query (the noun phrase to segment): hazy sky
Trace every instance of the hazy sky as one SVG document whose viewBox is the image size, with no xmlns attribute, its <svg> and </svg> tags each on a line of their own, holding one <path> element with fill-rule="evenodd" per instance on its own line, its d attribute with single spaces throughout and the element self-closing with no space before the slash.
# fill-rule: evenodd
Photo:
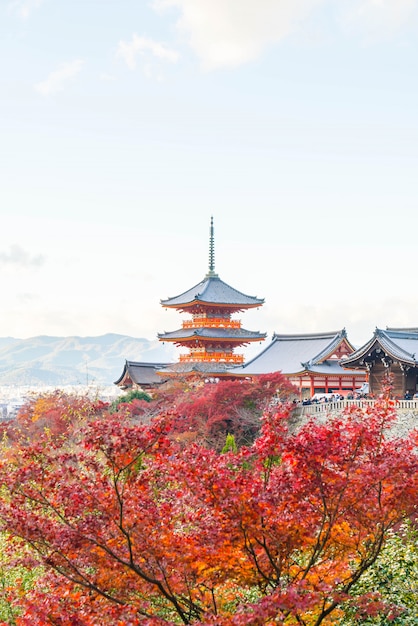
<svg viewBox="0 0 418 626">
<path fill-rule="evenodd" d="M 345 329 L 356 346 L 368 340 L 377 326 L 418 326 L 417 247 L 418 215 L 418 0 L 0 0 L 0 217 L 0 336 L 29 337 L 37 335 L 98 335 L 111 332 L 154 339 L 158 333 L 180 327 L 182 315 L 162 309 L 159 300 L 179 294 L 200 281 L 207 272 L 210 217 L 215 217 L 216 270 L 223 280 L 247 294 L 266 298 L 263 308 L 241 315 L 244 327 L 269 333 L 296 333 Z"/>
</svg>

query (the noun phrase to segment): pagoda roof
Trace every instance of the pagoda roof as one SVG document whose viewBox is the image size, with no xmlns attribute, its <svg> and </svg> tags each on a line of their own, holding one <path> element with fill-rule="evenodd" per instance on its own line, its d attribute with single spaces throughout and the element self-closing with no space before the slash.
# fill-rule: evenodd
<svg viewBox="0 0 418 626">
<path fill-rule="evenodd" d="M 280 370 L 284 375 L 299 374 L 306 372 L 334 375 L 347 375 L 351 373 L 342 368 L 339 359 L 331 358 L 341 343 L 345 342 L 351 350 L 355 349 L 348 341 L 345 329 L 339 331 L 309 334 L 294 334 L 290 335 L 274 334 L 271 343 L 245 365 L 234 367 L 233 371 L 238 374 L 246 375 L 258 375 L 272 373 Z"/>
<path fill-rule="evenodd" d="M 165 363 L 135 362 L 126 360 L 122 373 L 118 380 L 113 383 L 122 388 L 129 387 L 133 383 L 139 386 L 148 387 L 161 384 L 167 380 L 156 372 L 158 372 L 171 364 Z"/>
<path fill-rule="evenodd" d="M 418 366 L 418 328 L 388 328 L 384 330 L 376 328 L 372 338 L 365 344 L 343 360 L 344 366 L 361 367 L 365 367 L 365 362 L 372 352 L 380 348 L 385 355 L 389 356 L 394 360 L 412 366 Z"/>
<path fill-rule="evenodd" d="M 158 338 L 162 341 L 181 341 L 197 339 L 210 340 L 214 340 L 218 339 L 224 341 L 229 339 L 232 341 L 244 342 L 251 341 L 263 341 L 267 334 L 256 331 L 251 331 L 240 328 L 210 327 L 201 327 L 199 328 L 184 328 L 177 330 L 158 334 Z"/>
<path fill-rule="evenodd" d="M 227 306 L 231 306 L 238 309 L 243 309 L 261 306 L 265 300 L 256 297 L 247 295 L 235 289 L 220 279 L 218 275 L 211 275 L 209 272 L 202 281 L 180 295 L 160 301 L 163 307 L 171 307 L 180 309 L 184 308 L 188 308 L 196 304 L 210 304 Z"/>
<path fill-rule="evenodd" d="M 206 374 L 209 376 L 227 376 L 233 373 L 227 363 L 221 362 L 209 362 L 201 361 L 197 362 L 191 361 L 186 361 L 169 365 L 161 370 L 159 372 L 162 377 L 166 376 L 167 378 L 174 375 L 195 373 Z"/>
</svg>

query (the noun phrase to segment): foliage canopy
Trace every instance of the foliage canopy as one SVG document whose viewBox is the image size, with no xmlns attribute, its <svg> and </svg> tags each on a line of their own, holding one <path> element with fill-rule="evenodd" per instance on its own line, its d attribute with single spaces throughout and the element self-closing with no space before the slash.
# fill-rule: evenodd
<svg viewBox="0 0 418 626">
<path fill-rule="evenodd" d="M 5 433 L 0 471 L 1 484 L 0 519 L 2 530 L 29 548 L 32 565 L 43 566 L 30 591 L 10 599 L 12 609 L 20 609 L 14 624 L 78 626 L 110 625 L 215 624 L 221 626 L 249 626 L 279 624 L 314 626 L 338 623 L 361 610 L 363 617 L 384 613 L 387 600 L 394 611 L 394 598 L 371 592 L 367 576 L 378 575 L 380 560 L 402 521 L 415 518 L 418 477 L 417 434 L 397 440 L 387 435 L 395 417 L 393 406 L 386 398 L 365 410 L 356 408 L 323 423 L 310 421 L 293 433 L 288 428 L 292 405 L 272 402 L 269 390 L 254 387 L 252 396 L 247 395 L 247 388 L 225 383 L 225 387 L 197 393 L 195 406 L 189 392 L 155 400 L 156 415 L 137 415 L 124 411 L 112 413 L 102 405 L 60 396 L 33 401 L 18 422 Z M 232 415 L 238 424 L 236 408 L 249 400 L 264 411 L 254 441 L 236 448 L 234 435 L 220 454 L 217 444 L 208 446 L 207 430 L 201 438 L 184 439 L 187 427 L 197 428 L 209 408 L 216 424 Z M 43 428 L 29 429 L 43 420 Z"/>
</svg>

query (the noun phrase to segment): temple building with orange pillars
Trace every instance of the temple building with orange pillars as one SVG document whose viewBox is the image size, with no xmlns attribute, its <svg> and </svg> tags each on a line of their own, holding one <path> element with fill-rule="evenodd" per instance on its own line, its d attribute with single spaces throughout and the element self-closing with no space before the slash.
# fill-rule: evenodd
<svg viewBox="0 0 418 626">
<path fill-rule="evenodd" d="M 367 380 L 367 375 L 364 370 L 346 367 L 345 363 L 350 361 L 351 356 L 355 349 L 353 345 L 349 342 L 345 328 L 338 331 L 296 334 L 287 335 L 274 333 L 270 344 L 265 347 L 258 355 L 242 366 L 237 366 L 233 370 L 236 377 L 255 378 L 261 375 L 279 371 L 298 389 L 300 401 L 318 394 L 326 394 L 337 393 L 345 396 L 360 389 Z"/>
<path fill-rule="evenodd" d="M 260 307 L 264 303 L 264 299 L 246 295 L 223 282 L 215 271 L 214 236 L 213 218 L 211 217 L 209 251 L 209 266 L 207 274 L 201 282 L 179 295 L 161 301 L 161 305 L 168 309 L 174 309 L 191 317 L 182 321 L 182 327 L 177 330 L 158 334 L 158 339 L 163 342 L 171 342 L 181 348 L 186 348 L 187 352 L 179 355 L 179 362 L 164 370 L 165 373 L 174 372 L 200 371 L 218 376 L 228 375 L 227 369 L 244 363 L 244 355 L 234 351 L 252 342 L 263 341 L 266 337 L 265 333 L 247 330 L 242 327 L 240 319 L 232 318 L 234 314 L 240 313 L 248 309 Z"/>
</svg>

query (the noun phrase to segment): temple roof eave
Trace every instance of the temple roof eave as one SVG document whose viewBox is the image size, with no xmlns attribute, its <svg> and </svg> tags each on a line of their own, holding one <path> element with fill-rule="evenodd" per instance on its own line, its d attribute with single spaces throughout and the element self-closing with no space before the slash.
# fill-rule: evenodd
<svg viewBox="0 0 418 626">
<path fill-rule="evenodd" d="M 337 362 L 331 362 L 326 361 L 319 364 L 301 364 L 305 367 L 300 371 L 293 374 L 299 376 L 303 375 L 312 376 L 318 376 L 316 375 L 333 377 L 338 376 L 344 377 L 359 376 L 358 370 L 352 369 L 354 370 L 342 368 L 341 361 Z"/>
<path fill-rule="evenodd" d="M 215 375 L 229 375 L 229 371 L 230 369 L 227 363 L 221 362 L 204 362 L 206 361 L 196 362 L 191 361 L 189 362 L 179 362 L 171 365 L 163 369 L 159 370 L 158 374 L 163 376 L 165 375 L 169 376 L 181 374 L 191 374 L 196 373 L 200 374 Z"/>
<path fill-rule="evenodd" d="M 344 369 L 339 362 L 331 363 L 326 362 L 318 365 L 310 365 L 301 363 L 301 369 L 283 372 L 282 370 L 275 370 L 282 372 L 287 378 L 295 377 L 299 378 L 316 376 L 327 377 L 335 377 L 350 378 L 354 376 L 358 378 L 359 374 L 358 370 Z M 230 368 L 238 375 L 243 376 L 247 375 L 252 376 L 267 374 L 273 372 L 261 370 L 257 371 L 257 368 L 250 368 L 248 363 Z"/>
<path fill-rule="evenodd" d="M 360 364 L 361 359 L 369 352 L 373 349 L 374 344 L 376 344 L 376 338 L 375 336 L 370 340 L 363 346 L 358 349 L 348 356 L 343 359 L 342 362 L 343 367 L 346 367 L 346 364 L 356 368 L 356 363 Z"/>
<path fill-rule="evenodd" d="M 415 353 L 408 352 L 395 343 L 388 337 L 386 333 L 379 334 L 379 342 L 383 349 L 386 350 L 388 355 L 395 360 L 400 360 L 411 365 L 417 365 L 417 361 L 415 357 Z"/>
<path fill-rule="evenodd" d="M 268 373 L 274 371 L 280 371 L 286 375 L 302 371 L 307 365 L 311 368 L 322 363 L 326 356 L 331 355 L 342 341 L 347 341 L 345 329 L 338 331 L 319 333 L 282 335 L 274 332 L 270 344 L 263 348 L 260 353 L 243 366 L 236 366 L 242 368 L 243 373 L 256 374 Z"/>
<path fill-rule="evenodd" d="M 264 303 L 264 300 L 256 297 L 247 295 L 235 289 L 223 281 L 216 275 L 207 275 L 202 281 L 190 289 L 177 296 L 166 299 L 161 301 L 161 305 L 168 308 L 173 308 L 180 309 L 184 307 L 189 308 L 200 304 L 206 306 L 214 305 L 227 307 L 232 306 L 242 309 L 252 308 L 260 306 Z"/>
<path fill-rule="evenodd" d="M 349 341 L 346 334 L 346 330 L 342 329 L 341 331 L 337 331 L 334 337 L 329 345 L 310 360 L 311 364 L 318 364 L 323 362 L 327 360 L 337 349 L 342 343 L 346 344 L 350 350 L 354 351 L 354 347 Z"/>
<path fill-rule="evenodd" d="M 114 384 L 119 386 L 123 384 L 123 382 L 127 380 L 128 378 L 130 379 L 128 371 L 128 361 L 126 360 L 121 374 L 119 378 L 115 381 L 114 380 Z"/>
<path fill-rule="evenodd" d="M 196 340 L 209 341 L 214 341 L 219 340 L 224 342 L 228 341 L 241 343 L 246 342 L 263 341 L 266 337 L 266 333 L 261 333 L 257 331 L 248 331 L 244 329 L 215 328 L 211 328 L 201 327 L 203 328 L 183 329 L 158 334 L 159 341 L 175 342 L 179 341 L 183 342 Z"/>
<path fill-rule="evenodd" d="M 415 352 L 409 352 L 396 343 L 397 333 L 386 331 L 376 328 L 373 337 L 365 344 L 342 361 L 343 366 L 360 367 L 364 367 L 364 360 L 368 358 L 377 349 L 382 349 L 384 353 L 395 361 L 399 361 L 405 364 L 413 366 L 417 366 L 418 362 L 415 356 Z M 418 350 L 418 333 L 414 333 L 415 337 L 406 337 L 416 343 L 416 347 Z"/>
<path fill-rule="evenodd" d="M 265 301 L 257 301 L 256 303 L 243 305 L 238 303 L 221 302 L 207 301 L 196 297 L 194 300 L 181 304 L 168 303 L 168 301 L 161 301 L 161 305 L 166 308 L 174 309 L 180 312 L 189 313 L 191 309 L 199 307 L 199 306 L 207 308 L 212 307 L 220 308 L 234 312 L 243 312 L 248 309 L 257 308 L 262 305 Z"/>
<path fill-rule="evenodd" d="M 158 370 L 163 369 L 171 365 L 169 363 L 153 362 L 139 362 L 126 360 L 124 366 L 121 376 L 113 383 L 122 388 L 130 387 L 132 384 L 145 385 L 149 385 L 160 384 L 165 381 L 158 375 Z"/>
</svg>

